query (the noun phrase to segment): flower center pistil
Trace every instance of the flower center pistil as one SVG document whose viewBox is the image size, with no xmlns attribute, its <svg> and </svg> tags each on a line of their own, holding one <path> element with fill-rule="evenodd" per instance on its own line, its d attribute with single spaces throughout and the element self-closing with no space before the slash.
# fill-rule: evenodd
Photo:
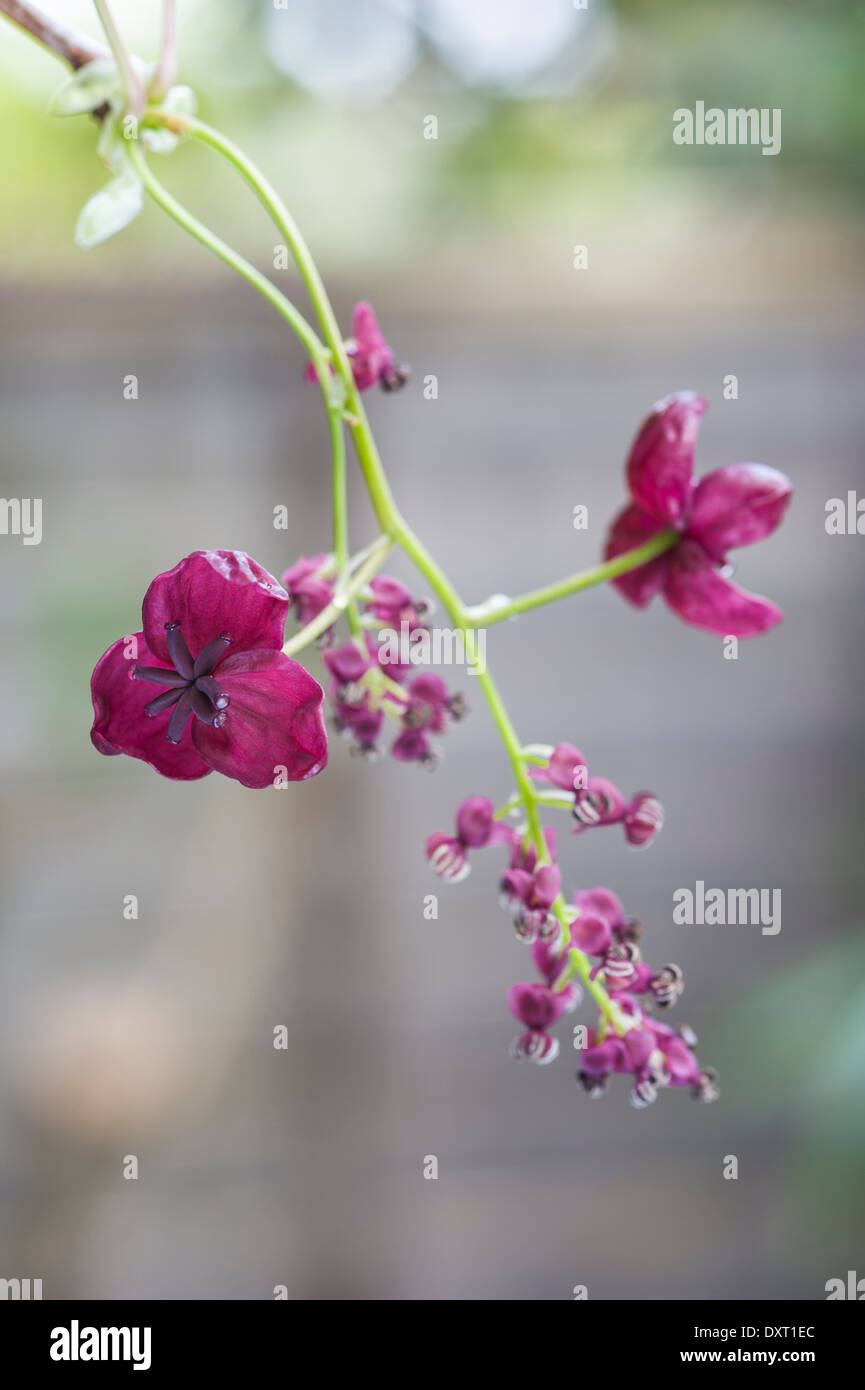
<svg viewBox="0 0 865 1390">
<path fill-rule="evenodd" d="M 147 717 L 153 717 L 172 709 L 166 733 L 167 740 L 178 745 L 188 720 L 192 715 L 215 728 L 220 728 L 225 722 L 230 698 L 211 673 L 231 643 L 231 638 L 225 633 L 220 634 L 204 646 L 197 657 L 192 657 L 178 623 L 170 622 L 165 625 L 169 653 L 173 666 L 169 668 L 136 665 L 132 671 L 132 678 L 168 687 L 144 707 Z"/>
</svg>

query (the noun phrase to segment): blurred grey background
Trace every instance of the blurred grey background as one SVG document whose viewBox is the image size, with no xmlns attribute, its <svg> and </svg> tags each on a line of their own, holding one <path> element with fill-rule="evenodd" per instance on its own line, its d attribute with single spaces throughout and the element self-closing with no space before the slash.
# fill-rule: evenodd
<svg viewBox="0 0 865 1390">
<path fill-rule="evenodd" d="M 594 1298 L 823 1298 L 826 1280 L 863 1266 L 865 947 L 862 929 L 862 537 L 825 534 L 825 501 L 862 487 L 861 141 L 861 4 L 596 4 L 586 16 L 562 0 L 495 6 L 319 1 L 316 5 L 182 4 L 182 75 L 198 87 L 203 115 L 238 138 L 281 188 L 309 235 L 346 326 L 355 298 L 369 297 L 413 382 L 399 397 L 370 399 L 373 421 L 399 503 L 469 601 L 529 587 L 594 562 L 624 491 L 622 464 L 635 429 L 657 396 L 689 386 L 709 397 L 697 469 L 757 458 L 793 476 L 795 504 L 777 537 L 736 557 L 739 581 L 784 606 L 786 623 L 727 662 L 720 641 L 682 626 L 659 602 L 642 615 L 600 590 L 491 630 L 487 657 L 526 741 L 571 741 L 627 792 L 651 786 L 665 802 L 668 826 L 647 854 L 628 853 L 616 828 L 565 845 L 568 887 L 608 884 L 645 923 L 649 959 L 681 963 L 688 988 L 677 1013 L 699 1032 L 701 1058 L 722 1070 L 722 1102 L 703 1108 L 676 1091 L 638 1114 L 622 1081 L 599 1103 L 577 1092 L 569 1031 L 590 1009 L 558 1025 L 563 1055 L 548 1069 L 513 1063 L 505 990 L 533 970 L 496 901 L 500 851 L 489 851 L 457 889 L 434 880 L 421 848 L 469 793 L 505 800 L 510 782 L 484 702 L 461 673 L 472 715 L 450 734 L 439 771 L 355 761 L 335 739 L 327 772 L 309 785 L 259 794 L 217 777 L 175 786 L 133 760 L 100 758 L 90 747 L 89 671 L 111 640 L 136 628 L 147 582 L 196 547 L 245 548 L 273 572 L 330 544 L 327 440 L 316 393 L 301 384 L 302 358 L 271 311 L 150 207 L 124 235 L 85 256 L 70 241 L 76 210 L 101 180 L 92 127 L 43 115 L 61 69 L 6 25 L 1 30 L 0 345 L 2 496 L 44 498 L 43 544 L 0 536 L 2 840 L 0 967 L 0 1276 L 42 1278 L 45 1298 L 245 1298 L 416 1299 L 569 1299 L 578 1283 Z M 186 148 L 158 166 L 167 183 L 267 270 L 277 236 L 213 155 Z M 783 153 L 673 147 L 672 110 L 696 101 L 783 108 Z M 701 879 L 709 886 L 781 888 L 783 928 L 674 926 L 672 892 Z M 115 6 L 136 50 L 153 53 L 156 6 Z M 370 513 L 352 477 L 352 544 L 372 536 Z M 52 7 L 95 31 L 87 4 Z M 589 507 L 588 533 L 571 528 L 576 503 Z M 589 270 L 571 269 L 576 243 L 589 246 Z M 290 506 L 289 534 L 271 525 L 279 503 Z M 139 896 L 139 920 L 122 918 L 124 895 Z M 139 376 L 139 400 L 122 399 L 126 374 Z M 739 1180 L 722 1179 L 725 1155 L 739 1157 Z M 439 920 L 422 915 L 427 893 L 439 893 Z M 138 1156 L 139 1180 L 123 1179 L 124 1156 Z M 422 138 L 427 114 L 438 115 L 439 140 Z M 423 1179 L 424 1156 L 438 1157 L 439 1180 Z M 438 400 L 423 399 L 425 375 L 438 376 Z M 290 1047 L 274 1050 L 273 1028 L 285 1024 Z M 722 399 L 731 372 L 740 398 Z"/>
</svg>

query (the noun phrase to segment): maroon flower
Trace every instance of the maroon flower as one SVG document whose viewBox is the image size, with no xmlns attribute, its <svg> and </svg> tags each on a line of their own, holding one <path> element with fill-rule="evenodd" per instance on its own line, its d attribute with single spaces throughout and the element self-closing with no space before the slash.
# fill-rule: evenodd
<svg viewBox="0 0 865 1390">
<path fill-rule="evenodd" d="M 508 1007 L 516 1019 L 527 1027 L 528 1031 L 517 1037 L 510 1046 L 513 1057 L 529 1060 L 539 1064 L 551 1063 L 556 1057 L 559 1050 L 558 1041 L 549 1035 L 547 1028 L 557 1021 L 568 1008 L 569 1001 L 566 995 L 555 993 L 541 982 L 515 984 L 508 989 L 507 999 Z"/>
<path fill-rule="evenodd" d="M 663 807 L 653 792 L 637 792 L 630 802 L 626 802 L 622 793 L 609 779 L 589 775 L 584 755 L 573 745 L 563 743 L 554 747 L 545 766 L 530 768 L 530 775 L 533 779 L 549 783 L 559 789 L 573 793 L 573 815 L 577 823 L 573 833 L 578 834 L 589 828 L 622 823 L 629 846 L 643 848 L 650 844 L 663 827 L 664 817 Z"/>
<path fill-rule="evenodd" d="M 280 582 L 287 592 L 299 624 L 305 626 L 318 616 L 333 600 L 334 588 L 332 579 L 325 577 L 333 562 L 328 554 L 320 554 L 313 557 L 300 556 L 296 562 L 282 574 Z"/>
<path fill-rule="evenodd" d="M 519 938 L 530 945 L 540 937 L 550 939 L 559 934 L 559 923 L 549 910 L 560 892 L 562 879 L 559 867 L 555 863 L 538 866 L 531 871 L 521 868 L 510 868 L 503 875 L 500 887 L 503 904 L 514 916 L 514 927 Z"/>
<path fill-rule="evenodd" d="M 695 481 L 692 476 L 697 431 L 708 402 L 693 392 L 680 392 L 659 401 L 637 435 L 627 463 L 627 479 L 632 501 L 613 521 L 604 553 L 607 561 L 636 547 L 664 528 L 673 527 L 681 538 L 671 550 L 612 581 L 627 600 L 643 609 L 659 591 L 683 621 L 721 635 L 752 636 L 766 631 L 781 621 L 784 614 L 772 601 L 737 588 L 724 573 L 727 551 L 762 539 L 776 530 L 793 495 L 790 481 L 782 472 L 760 464 L 740 463 L 725 466 Z"/>
<path fill-rule="evenodd" d="M 90 682 L 95 716 L 90 738 L 99 752 L 107 755 L 126 754 L 144 760 L 165 776 L 178 780 L 196 780 L 215 770 L 255 789 L 283 780 L 304 780 L 320 772 L 327 762 L 327 745 L 321 710 L 323 691 L 302 667 L 281 653 L 289 597 L 272 576 L 242 551 L 197 551 L 152 581 L 142 604 L 143 632 L 116 641 L 98 661 Z M 156 696 L 147 685 L 163 687 Z"/>
<path fill-rule="evenodd" d="M 387 575 L 377 575 L 370 582 L 371 597 L 366 605 L 366 612 L 394 629 L 401 629 L 404 623 L 408 634 L 426 627 L 424 619 L 431 606 L 426 600 L 414 600 L 405 586 L 399 581 Z"/>
<path fill-rule="evenodd" d="M 361 301 L 355 305 L 353 316 L 353 337 L 346 341 L 345 350 L 350 361 L 355 382 L 359 391 L 364 392 L 377 385 L 387 392 L 396 390 L 403 386 L 408 379 L 410 369 L 396 364 L 394 354 L 381 332 L 371 305 L 367 302 Z M 313 383 L 318 379 L 315 367 L 309 363 L 305 373 L 305 379 Z"/>
<path fill-rule="evenodd" d="M 435 872 L 447 882 L 460 883 L 471 870 L 467 851 L 495 844 L 511 844 L 514 832 L 508 827 L 494 820 L 494 806 L 487 797 L 469 797 L 461 803 L 456 813 L 456 833 L 452 837 L 443 832 L 434 833 L 426 841 L 426 855 Z"/>
</svg>

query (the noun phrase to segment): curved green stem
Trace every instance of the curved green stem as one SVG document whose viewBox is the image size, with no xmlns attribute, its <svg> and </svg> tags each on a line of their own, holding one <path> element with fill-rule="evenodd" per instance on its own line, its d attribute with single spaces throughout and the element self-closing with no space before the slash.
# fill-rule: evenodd
<svg viewBox="0 0 865 1390">
<path fill-rule="evenodd" d="M 265 298 L 289 324 L 304 346 L 316 369 L 329 411 L 332 407 L 327 388 L 331 379 L 324 348 L 313 328 L 291 302 L 266 277 L 183 206 L 162 184 L 152 172 L 138 144 L 130 143 L 127 148 L 129 161 L 145 189 L 158 205 L 182 227 L 243 278 Z"/>
<path fill-rule="evenodd" d="M 331 360 L 344 388 L 347 421 L 377 520 L 382 529 L 398 540 L 397 523 L 401 521 L 381 463 L 362 401 L 356 387 L 339 325 L 320 275 L 303 236 L 279 195 L 267 178 L 235 143 L 205 123 L 193 118 L 171 114 L 151 113 L 149 118 L 181 135 L 185 134 L 208 146 L 225 158 L 244 178 L 281 233 L 294 259 L 320 323 L 324 337 L 332 355 Z M 321 370 L 316 363 L 316 369 L 321 380 Z"/>
<path fill-rule="evenodd" d="M 138 145 L 131 144 L 128 151 L 131 164 L 150 196 L 180 225 L 257 289 L 291 326 L 303 344 L 312 361 L 322 394 L 328 421 L 332 453 L 333 545 L 340 580 L 345 577 L 348 557 L 345 444 L 342 406 L 333 393 L 333 380 L 325 349 L 310 325 L 291 302 L 261 273 L 178 202 L 153 174 Z M 356 608 L 352 600 L 346 614 L 352 633 L 360 630 Z"/>
<path fill-rule="evenodd" d="M 192 117 L 180 117 L 176 121 L 190 137 L 210 147 L 227 159 L 244 178 L 281 232 L 296 263 L 322 328 L 325 339 L 333 355 L 334 363 L 347 385 L 353 385 L 353 379 L 341 332 L 319 272 L 299 228 L 276 190 L 263 173 L 235 143 L 214 128 Z"/>
<path fill-rule="evenodd" d="M 679 539 L 678 533 L 671 529 L 663 529 L 641 545 L 618 556 L 611 560 L 505 602 L 491 601 L 466 609 L 466 617 L 477 626 L 490 626 L 522 613 L 609 581 L 643 565 L 672 548 Z"/>
<path fill-rule="evenodd" d="M 345 441 L 343 420 L 340 412 L 329 408 L 328 419 L 331 438 L 332 466 L 333 548 L 337 567 L 338 583 L 344 586 L 347 582 L 349 564 L 346 463 Z M 355 600 L 351 598 L 346 609 L 346 616 L 351 634 L 356 635 L 362 630 Z"/>
<path fill-rule="evenodd" d="M 285 653 L 294 654 L 327 629 L 379 566 L 393 541 L 400 545 L 438 597 L 456 630 L 463 636 L 467 661 L 473 666 L 511 766 L 526 818 L 527 831 L 540 865 L 551 861 L 521 741 L 488 669 L 481 669 L 473 626 L 474 615 L 466 607 L 450 580 L 400 513 L 390 489 L 327 293 L 303 238 L 272 186 L 235 145 L 203 123 L 186 118 L 164 117 L 164 123 L 179 133 L 185 132 L 216 149 L 242 173 L 286 239 L 308 291 L 345 394 L 345 408 L 341 413 L 349 428 L 370 499 L 383 533 L 382 543 L 334 603 L 284 646 Z M 307 347 L 322 385 L 330 365 L 322 360 L 321 344 L 291 303 L 264 277 L 187 213 L 153 178 L 137 151 L 138 170 L 148 190 L 176 220 L 242 275 L 287 318 L 286 307 L 300 320 L 301 336 L 307 332 L 316 340 Z M 628 1025 L 598 980 L 590 980 L 591 962 L 574 947 L 569 952 L 570 968 L 581 976 L 604 1016 L 620 1030 Z M 551 908 L 560 924 L 562 944 L 569 940 L 571 921 L 561 894 Z M 552 595 L 525 603 L 527 607 L 551 601 Z M 335 509 L 335 530 L 341 531 L 341 521 Z"/>
</svg>

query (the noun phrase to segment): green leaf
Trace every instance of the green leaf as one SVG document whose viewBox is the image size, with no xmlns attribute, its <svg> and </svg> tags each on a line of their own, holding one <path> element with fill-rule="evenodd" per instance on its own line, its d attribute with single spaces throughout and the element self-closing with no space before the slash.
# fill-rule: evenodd
<svg viewBox="0 0 865 1390">
<path fill-rule="evenodd" d="M 54 94 L 49 104 L 49 114 L 61 116 L 77 115 L 93 110 L 117 96 L 123 86 L 114 60 L 107 58 L 97 58 L 82 66 L 69 77 Z"/>
<path fill-rule="evenodd" d="M 80 248 L 89 249 L 103 242 L 127 226 L 140 213 L 143 203 L 143 193 L 141 183 L 131 171 L 119 175 L 90 198 L 80 213 L 75 231 L 75 242 Z"/>
</svg>

